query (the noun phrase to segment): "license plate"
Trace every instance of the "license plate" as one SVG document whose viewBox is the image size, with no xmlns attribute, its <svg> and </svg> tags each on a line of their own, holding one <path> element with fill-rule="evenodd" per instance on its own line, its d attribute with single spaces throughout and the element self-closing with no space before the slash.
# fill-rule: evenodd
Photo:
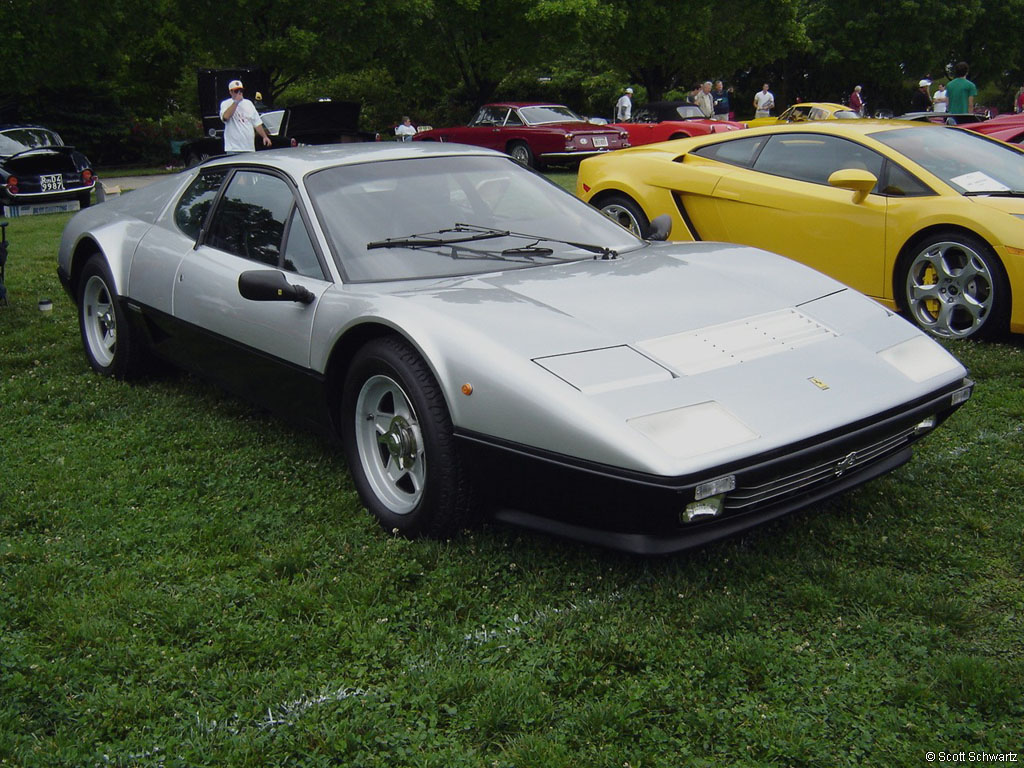
<svg viewBox="0 0 1024 768">
<path fill-rule="evenodd" d="M 57 191 L 65 190 L 62 174 L 52 174 L 50 175 L 40 175 L 41 192 Z"/>
<path fill-rule="evenodd" d="M 593 143 L 595 147 L 608 147 L 608 137 L 599 135 L 600 136 L 594 136 Z"/>
</svg>

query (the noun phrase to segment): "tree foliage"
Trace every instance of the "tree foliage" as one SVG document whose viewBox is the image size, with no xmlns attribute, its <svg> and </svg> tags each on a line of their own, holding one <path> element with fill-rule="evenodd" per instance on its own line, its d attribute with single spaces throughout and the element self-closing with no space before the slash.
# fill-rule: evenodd
<svg viewBox="0 0 1024 768">
<path fill-rule="evenodd" d="M 781 104 L 796 98 L 838 100 L 862 83 L 870 104 L 902 111 L 914 83 L 922 76 L 942 77 L 958 59 L 970 61 L 974 81 L 987 85 L 1003 109 L 1024 74 L 1024 0 L 889 0 L 688 0 L 684 3 L 661 0 L 221 0 L 0 0 L 0 20 L 5 31 L 5 75 L 0 91 L 2 117 L 40 120 L 61 128 L 92 152 L 90 143 L 121 144 L 140 121 L 160 121 L 179 113 L 195 114 L 197 68 L 255 65 L 267 71 L 271 85 L 263 100 L 279 105 L 324 96 L 362 101 L 365 128 L 382 129 L 405 113 L 435 124 L 464 119 L 479 103 L 495 97 L 562 100 L 587 113 L 605 113 L 625 84 L 652 100 L 688 90 L 701 80 L 721 78 L 738 88 L 734 103 L 743 118 L 751 94 L 767 79 Z"/>
</svg>

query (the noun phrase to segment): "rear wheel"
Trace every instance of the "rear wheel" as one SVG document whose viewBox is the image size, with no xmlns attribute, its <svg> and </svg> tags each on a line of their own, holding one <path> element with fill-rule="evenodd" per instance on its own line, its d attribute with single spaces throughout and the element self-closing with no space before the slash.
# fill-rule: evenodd
<svg viewBox="0 0 1024 768">
<path fill-rule="evenodd" d="M 639 237 L 646 238 L 650 231 L 650 223 L 642 208 L 629 197 L 619 194 L 614 194 L 603 198 L 597 206 L 604 214 L 623 227 Z"/>
<path fill-rule="evenodd" d="M 467 523 L 473 504 L 472 488 L 457 451 L 449 412 L 439 386 L 420 355 L 405 341 L 396 337 L 385 337 L 370 342 L 356 354 L 347 377 L 342 404 L 343 441 L 353 478 L 363 502 L 384 529 L 408 536 L 424 535 L 442 537 L 454 534 Z"/>
<path fill-rule="evenodd" d="M 975 236 L 960 232 L 941 232 L 918 244 L 908 262 L 901 281 L 903 306 L 914 323 L 933 336 L 944 338 L 965 338 L 999 333 L 1006 325 L 1010 294 L 1007 280 L 997 257 L 987 243 Z"/>
<path fill-rule="evenodd" d="M 537 164 L 535 156 L 528 144 L 522 141 L 517 141 L 510 144 L 508 148 L 508 154 L 525 166 L 532 168 L 536 167 Z"/>
</svg>

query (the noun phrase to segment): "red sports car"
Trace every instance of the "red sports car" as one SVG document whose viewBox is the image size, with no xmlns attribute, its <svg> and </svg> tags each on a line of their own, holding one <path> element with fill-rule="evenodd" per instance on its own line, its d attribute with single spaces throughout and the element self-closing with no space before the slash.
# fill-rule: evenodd
<svg viewBox="0 0 1024 768">
<path fill-rule="evenodd" d="M 744 123 L 738 122 L 711 120 L 704 118 L 698 107 L 685 101 L 664 101 L 648 103 L 634 112 L 630 122 L 610 124 L 628 132 L 630 144 L 634 146 L 712 133 L 740 130 L 746 127 Z"/>
<path fill-rule="evenodd" d="M 505 102 L 483 105 L 468 125 L 424 131 L 413 136 L 413 141 L 435 141 L 454 142 L 495 149 L 505 152 L 526 165 L 539 168 L 549 164 L 574 164 L 586 157 L 603 152 L 630 146 L 627 131 L 618 126 L 590 124 L 566 106 L 546 103 Z"/>
<path fill-rule="evenodd" d="M 1004 114 L 983 122 L 964 125 L 964 128 L 977 132 L 1008 143 L 1019 144 L 1024 143 L 1024 114 Z"/>
</svg>

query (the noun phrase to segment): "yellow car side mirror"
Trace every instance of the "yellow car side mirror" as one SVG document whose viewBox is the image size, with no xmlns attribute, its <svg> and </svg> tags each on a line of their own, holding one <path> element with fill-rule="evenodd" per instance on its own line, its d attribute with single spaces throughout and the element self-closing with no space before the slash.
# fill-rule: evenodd
<svg viewBox="0 0 1024 768">
<path fill-rule="evenodd" d="M 868 171 L 861 169 L 847 168 L 833 172 L 828 179 L 829 185 L 838 188 L 852 190 L 855 194 L 855 201 L 860 203 L 877 184 L 877 177 Z"/>
</svg>

